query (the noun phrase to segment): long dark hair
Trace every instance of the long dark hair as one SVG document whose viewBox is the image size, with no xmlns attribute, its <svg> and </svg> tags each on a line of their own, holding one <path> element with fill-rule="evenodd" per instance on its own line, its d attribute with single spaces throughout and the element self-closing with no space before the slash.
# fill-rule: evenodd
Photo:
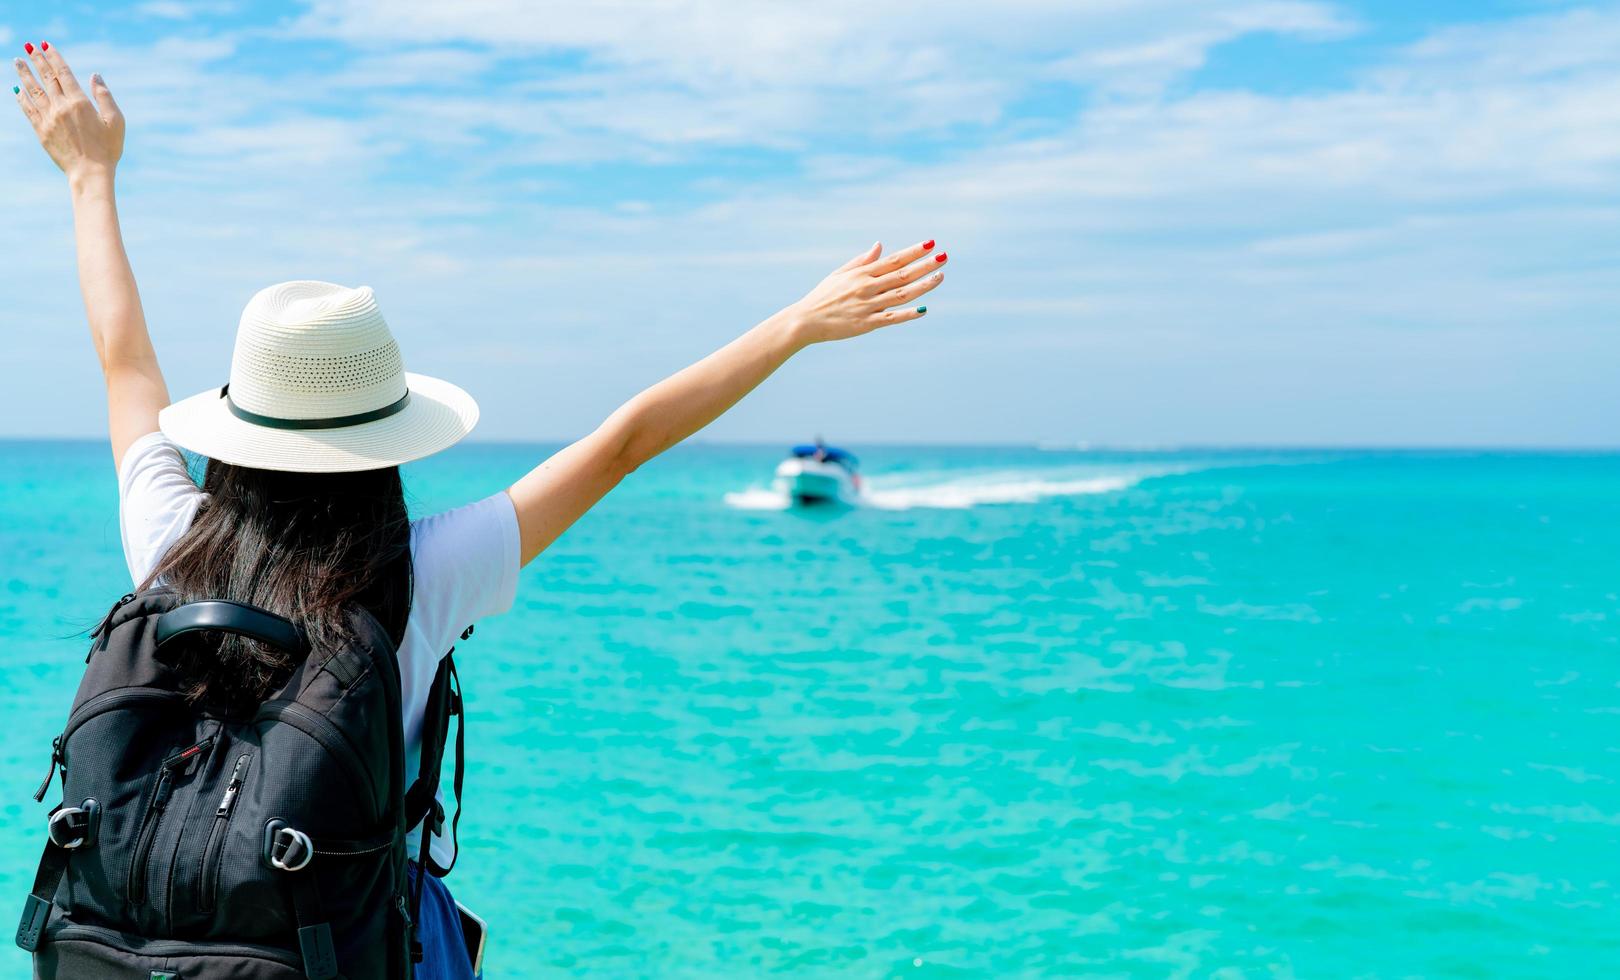
<svg viewBox="0 0 1620 980">
<path fill-rule="evenodd" d="M 403 637 L 411 605 L 412 579 L 409 520 L 398 467 L 332 474 L 291 473 L 249 468 L 208 459 L 202 486 L 207 495 L 189 529 L 171 546 L 143 587 L 150 587 L 158 580 L 188 601 L 213 597 L 250 603 L 286 617 L 304 628 L 315 657 L 338 649 L 348 636 L 347 609 L 360 605 L 377 618 L 397 645 Z M 258 703 L 284 685 L 297 663 L 289 654 L 236 635 L 220 635 L 217 642 L 184 645 L 177 665 L 187 677 L 189 698 L 235 708 Z"/>
</svg>

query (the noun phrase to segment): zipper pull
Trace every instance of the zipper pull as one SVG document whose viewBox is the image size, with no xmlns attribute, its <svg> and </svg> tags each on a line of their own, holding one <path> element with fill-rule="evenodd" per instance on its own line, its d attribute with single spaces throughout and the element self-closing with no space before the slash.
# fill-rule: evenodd
<svg viewBox="0 0 1620 980">
<path fill-rule="evenodd" d="M 37 803 L 42 801 L 49 788 L 51 781 L 56 775 L 61 756 L 62 736 L 58 735 L 53 739 L 51 755 L 50 766 L 46 776 L 34 795 L 34 799 Z"/>
<path fill-rule="evenodd" d="M 238 758 L 229 781 L 222 796 L 215 815 L 220 818 L 227 817 L 230 813 L 234 805 L 244 780 L 243 778 L 249 756 L 245 754 Z"/>
<path fill-rule="evenodd" d="M 136 593 L 128 593 L 121 597 L 112 607 L 103 619 L 90 634 L 90 638 L 94 641 L 100 639 L 102 643 L 92 643 L 90 650 L 87 654 L 85 662 L 88 664 L 96 652 L 105 642 L 105 638 L 109 631 L 109 625 L 112 618 L 122 607 L 136 598 Z"/>
<path fill-rule="evenodd" d="M 157 786 L 154 793 L 151 808 L 154 814 L 161 812 L 166 806 L 172 791 L 172 770 L 165 766 L 160 772 Z"/>
<path fill-rule="evenodd" d="M 123 596 L 115 603 L 90 635 L 92 639 L 99 638 L 108 627 L 113 616 L 125 605 L 136 597 L 134 593 L 128 593 Z"/>
<path fill-rule="evenodd" d="M 183 767 L 185 776 L 193 773 L 204 751 L 210 747 L 214 739 L 210 736 L 164 761 L 161 766 L 167 773 Z"/>
</svg>

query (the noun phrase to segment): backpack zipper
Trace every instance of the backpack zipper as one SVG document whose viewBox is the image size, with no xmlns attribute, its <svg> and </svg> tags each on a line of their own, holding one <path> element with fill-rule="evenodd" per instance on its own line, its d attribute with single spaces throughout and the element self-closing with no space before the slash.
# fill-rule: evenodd
<svg viewBox="0 0 1620 980">
<path fill-rule="evenodd" d="M 109 626 L 113 617 L 122 607 L 136 598 L 136 593 L 128 593 L 121 597 L 111 608 L 104 618 L 90 634 L 90 638 L 94 641 L 99 639 L 100 643 L 92 643 L 90 650 L 87 654 L 85 661 L 87 665 L 98 650 L 105 646 L 107 640 L 105 634 L 110 634 Z"/>
<path fill-rule="evenodd" d="M 49 768 L 45 777 L 33 796 L 36 803 L 41 802 L 48 791 L 52 779 L 56 776 L 58 768 L 62 760 L 62 750 L 63 736 L 59 734 L 53 740 Z"/>
<path fill-rule="evenodd" d="M 376 798 L 375 778 L 369 768 L 363 764 L 359 753 L 337 727 L 326 717 L 293 700 L 264 704 L 259 713 L 260 718 L 269 717 L 286 723 L 310 736 L 346 767 L 353 778 L 366 788 L 368 804 Z"/>
<path fill-rule="evenodd" d="M 80 922 L 69 922 L 52 934 L 52 939 L 88 941 L 125 954 L 138 956 L 187 958 L 200 956 L 240 958 L 249 958 L 295 968 L 300 965 L 297 957 L 283 949 L 259 945 L 192 940 L 140 939 L 112 929 Z"/>
<path fill-rule="evenodd" d="M 49 771 L 34 794 L 34 801 L 41 802 L 48 791 L 52 780 L 60 767 L 64 780 L 66 775 L 65 756 L 65 745 L 70 736 L 80 727 L 94 717 L 128 702 L 148 700 L 156 701 L 177 699 L 181 696 L 176 692 L 147 688 L 119 688 L 96 695 L 71 712 L 67 724 L 62 733 L 53 739 Z"/>
<path fill-rule="evenodd" d="M 155 701 L 177 700 L 183 696 L 178 692 L 146 687 L 126 687 L 106 691 L 86 701 L 71 713 L 61 737 L 64 744 L 78 728 L 96 716 L 129 702 L 150 700 Z"/>
<path fill-rule="evenodd" d="M 215 812 L 215 819 L 205 846 L 199 876 L 198 899 L 199 911 L 213 912 L 217 896 L 217 875 L 228 826 L 237 803 L 251 757 L 251 753 L 244 753 L 238 757 Z"/>
<path fill-rule="evenodd" d="M 133 856 L 126 890 L 129 902 L 134 907 L 145 903 L 147 870 L 150 852 L 163 814 L 172 795 L 175 772 L 183 767 L 188 768 L 212 742 L 214 738 L 210 737 L 166 759 L 160 766 L 157 781 L 144 815 Z"/>
<path fill-rule="evenodd" d="M 149 854 L 160 818 L 171 791 L 171 772 L 166 766 L 160 770 L 154 792 L 145 812 L 132 861 L 126 893 L 131 906 L 143 905 L 145 899 L 146 885 L 145 879 Z"/>
<path fill-rule="evenodd" d="M 107 629 L 113 616 L 125 605 L 136 598 L 135 593 L 128 593 L 118 599 L 101 621 L 90 634 L 92 639 L 98 638 L 103 631 Z"/>
<path fill-rule="evenodd" d="M 226 787 L 216 811 L 216 818 L 227 818 L 234 808 L 236 799 L 242 785 L 245 771 L 250 758 L 250 754 L 243 754 L 237 760 L 231 777 Z"/>
</svg>

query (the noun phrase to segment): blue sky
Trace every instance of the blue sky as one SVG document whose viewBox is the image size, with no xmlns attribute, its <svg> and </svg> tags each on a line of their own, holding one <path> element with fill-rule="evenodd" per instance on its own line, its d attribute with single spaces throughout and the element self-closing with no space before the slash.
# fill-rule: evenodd
<svg viewBox="0 0 1620 980">
<path fill-rule="evenodd" d="M 937 238 L 954 261 L 923 322 L 804 354 L 704 437 L 777 442 L 819 432 L 848 441 L 1086 442 L 1099 444 L 1620 445 L 1620 204 L 1620 4 L 1267 0 L 1020 0 L 894 5 L 679 0 L 546 5 L 519 0 L 353 0 L 24 4 L 0 0 L 0 45 L 50 39 L 85 73 L 101 70 L 125 108 L 131 130 L 121 184 L 126 236 L 175 397 L 223 382 L 240 306 L 262 285 L 294 277 L 373 285 L 414 369 L 462 382 L 484 404 L 481 438 L 551 440 L 582 435 L 623 399 L 784 306 L 864 244 Z M 12 352 L 0 394 L 0 436 L 99 434 L 104 426 L 98 382 L 79 307 L 64 186 L 18 115 L 0 127 L 7 262 L 0 266 L 0 335 Z"/>
</svg>

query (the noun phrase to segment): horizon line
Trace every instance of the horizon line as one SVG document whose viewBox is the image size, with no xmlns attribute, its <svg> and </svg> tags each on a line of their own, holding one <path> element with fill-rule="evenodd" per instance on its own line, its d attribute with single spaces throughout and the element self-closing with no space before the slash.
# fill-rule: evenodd
<svg viewBox="0 0 1620 980">
<path fill-rule="evenodd" d="M 1249 452 L 1463 453 L 1478 452 L 1514 454 L 1620 454 L 1620 444 L 1435 443 L 1386 444 L 1374 443 L 1216 442 L 1142 443 L 1039 440 L 970 441 L 958 442 L 878 438 L 863 440 L 839 440 L 840 444 L 899 449 L 1022 449 L 1056 454 L 1112 453 Z M 795 444 L 796 440 L 771 441 L 752 439 L 701 439 L 693 437 L 675 445 L 670 450 L 699 447 L 730 448 L 775 448 Z M 447 449 L 466 447 L 563 447 L 575 441 L 577 437 L 558 439 L 467 439 Z M 106 443 L 106 436 L 54 436 L 0 435 L 0 445 L 61 443 L 74 444 Z"/>
</svg>

